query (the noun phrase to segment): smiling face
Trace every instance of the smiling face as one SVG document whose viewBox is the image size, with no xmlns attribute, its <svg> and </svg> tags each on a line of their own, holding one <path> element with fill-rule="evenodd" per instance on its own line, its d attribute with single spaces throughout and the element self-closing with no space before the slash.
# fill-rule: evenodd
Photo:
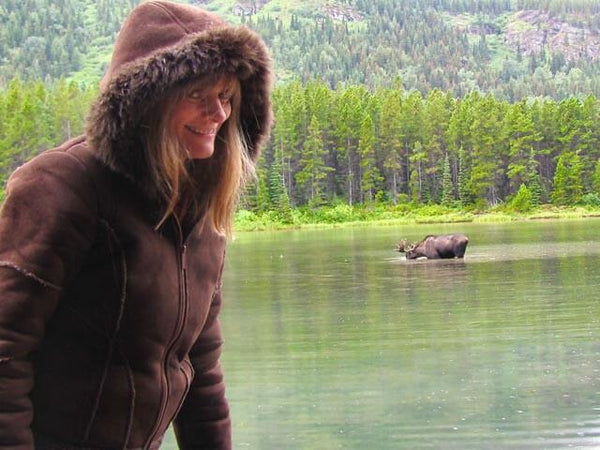
<svg viewBox="0 0 600 450">
<path fill-rule="evenodd" d="M 205 159 L 211 157 L 214 153 L 216 137 L 222 126 L 231 115 L 232 107 L 232 97 L 239 92 L 239 83 L 235 77 L 221 77 L 211 84 L 205 81 L 193 82 L 186 88 L 184 95 L 174 106 L 169 124 L 173 135 L 177 138 L 187 152 L 188 159 Z"/>
</svg>

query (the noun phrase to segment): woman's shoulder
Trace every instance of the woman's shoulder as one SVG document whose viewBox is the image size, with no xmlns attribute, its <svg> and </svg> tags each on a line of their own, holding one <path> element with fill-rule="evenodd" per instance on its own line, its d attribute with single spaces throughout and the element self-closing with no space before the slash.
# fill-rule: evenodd
<svg viewBox="0 0 600 450">
<path fill-rule="evenodd" d="M 85 136 L 80 136 L 64 142 L 59 146 L 43 151 L 16 169 L 9 178 L 9 184 L 17 180 L 37 179 L 39 181 L 45 179 L 54 179 L 72 186 L 89 187 L 98 183 L 99 179 L 106 170 L 106 166 L 92 151 Z"/>
<path fill-rule="evenodd" d="M 9 180 L 4 201 L 0 213 L 0 266 L 10 267 L 22 273 L 27 274 L 49 286 L 61 286 L 65 278 L 64 271 L 78 256 L 92 245 L 99 220 L 98 196 L 90 169 L 93 162 L 83 153 L 84 140 L 73 140 L 55 149 L 44 151 L 14 171 Z"/>
<path fill-rule="evenodd" d="M 83 135 L 69 140 L 57 147 L 43 151 L 16 169 L 11 176 L 11 178 L 29 175 L 40 172 L 44 173 L 67 172 L 73 171 L 76 177 L 78 170 L 87 171 L 91 164 L 93 157 L 87 148 L 86 138 Z"/>
<path fill-rule="evenodd" d="M 96 174 L 100 167 L 87 147 L 85 137 L 78 137 L 70 140 L 55 148 L 44 151 L 19 167 L 11 175 L 7 184 L 7 195 L 15 194 L 45 198 L 51 198 L 60 203 L 74 196 L 86 203 L 91 203 L 98 196 Z"/>
</svg>

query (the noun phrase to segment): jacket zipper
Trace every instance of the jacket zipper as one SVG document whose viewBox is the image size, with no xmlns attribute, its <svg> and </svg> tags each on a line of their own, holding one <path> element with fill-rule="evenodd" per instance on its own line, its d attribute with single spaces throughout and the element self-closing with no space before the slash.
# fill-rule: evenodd
<svg viewBox="0 0 600 450">
<path fill-rule="evenodd" d="M 144 448 L 148 448 L 156 437 L 159 427 L 163 420 L 165 415 L 170 390 L 168 372 L 168 366 L 173 348 L 182 336 L 186 317 L 188 304 L 187 285 L 187 267 L 186 263 L 187 241 L 183 241 L 183 232 L 179 221 L 175 218 L 177 229 L 177 257 L 179 285 L 179 307 L 176 327 L 175 332 L 168 346 L 163 363 L 163 375 L 165 382 L 165 388 L 161 393 L 161 398 L 160 407 L 156 422 L 148 439 Z"/>
</svg>

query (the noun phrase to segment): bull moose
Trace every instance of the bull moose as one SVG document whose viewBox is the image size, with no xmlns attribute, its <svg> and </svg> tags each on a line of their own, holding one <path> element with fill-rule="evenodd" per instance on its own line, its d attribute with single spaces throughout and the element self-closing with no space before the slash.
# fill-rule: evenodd
<svg viewBox="0 0 600 450">
<path fill-rule="evenodd" d="M 422 241 L 406 246 L 406 240 L 401 240 L 396 251 L 405 253 L 407 259 L 415 259 L 421 257 L 432 259 L 463 258 L 465 253 L 468 242 L 468 237 L 462 234 L 452 234 L 448 235 L 428 235 Z"/>
</svg>

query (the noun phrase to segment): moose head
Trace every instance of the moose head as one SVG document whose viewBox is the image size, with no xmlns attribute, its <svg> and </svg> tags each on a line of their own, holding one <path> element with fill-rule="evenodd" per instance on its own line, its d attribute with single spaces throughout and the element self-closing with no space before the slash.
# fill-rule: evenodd
<svg viewBox="0 0 600 450">
<path fill-rule="evenodd" d="M 402 239 L 397 245 L 397 251 L 403 253 L 411 251 L 415 246 L 416 245 L 415 243 L 409 244 L 407 247 L 407 243 L 406 239 Z"/>
</svg>

